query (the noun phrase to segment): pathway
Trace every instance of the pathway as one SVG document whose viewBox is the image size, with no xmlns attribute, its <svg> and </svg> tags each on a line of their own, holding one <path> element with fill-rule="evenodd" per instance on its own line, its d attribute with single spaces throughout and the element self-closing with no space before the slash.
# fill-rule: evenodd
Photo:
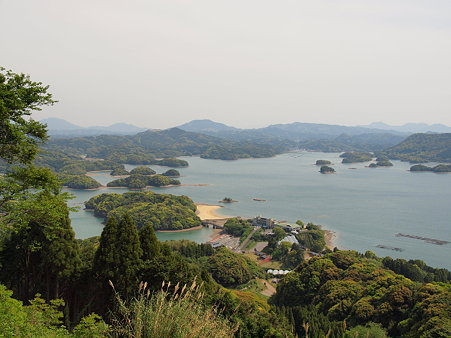
<svg viewBox="0 0 451 338">
<path fill-rule="evenodd" d="M 253 235 L 259 228 L 255 227 L 254 227 L 252 231 L 249 234 L 245 240 L 241 243 L 237 249 L 239 251 L 244 250 L 247 246 L 249 242 Z"/>
</svg>

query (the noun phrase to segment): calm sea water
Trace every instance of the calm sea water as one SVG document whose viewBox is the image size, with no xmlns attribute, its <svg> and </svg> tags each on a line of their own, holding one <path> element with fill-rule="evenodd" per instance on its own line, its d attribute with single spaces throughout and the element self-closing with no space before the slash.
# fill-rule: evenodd
<svg viewBox="0 0 451 338">
<path fill-rule="evenodd" d="M 215 204 L 224 197 L 230 197 L 240 202 L 226 205 L 220 211 L 223 215 L 250 217 L 259 215 L 292 222 L 298 219 L 323 225 L 327 229 L 337 232 L 336 245 L 340 248 L 362 251 L 371 250 L 382 256 L 389 256 L 410 259 L 422 259 L 429 265 L 451 269 L 451 243 L 440 246 L 409 238 L 395 237 L 395 233 L 400 233 L 451 241 L 451 174 L 417 173 L 408 172 L 409 164 L 393 160 L 394 167 L 373 169 L 364 167 L 369 164 L 342 164 L 338 154 L 305 152 L 284 154 L 273 158 L 231 161 L 207 160 L 194 157 L 184 158 L 190 162 L 189 168 L 180 168 L 182 184 L 208 184 L 208 186 L 185 186 L 166 188 L 154 188 L 153 191 L 189 196 L 196 202 Z M 73 228 L 80 239 L 100 234 L 102 229 L 101 219 L 95 218 L 91 212 L 81 211 L 71 215 Z M 203 229 L 198 231 L 171 234 L 159 233 L 158 237 L 162 240 L 185 238 L 199 242 L 207 241 L 212 230 Z M 106 189 L 94 191 L 72 191 L 76 196 L 71 204 L 79 205 L 94 195 L 104 192 L 124 193 L 128 189 Z M 332 175 L 322 175 L 314 164 L 317 159 L 326 159 L 332 161 L 337 173 Z M 112 179 L 106 172 L 94 177 L 104 185 Z M 377 248 L 378 245 L 402 248 L 403 252 Z M 166 171 L 166 167 L 150 166 L 158 172 Z M 252 198 L 264 198 L 267 202 L 257 202 Z"/>
</svg>

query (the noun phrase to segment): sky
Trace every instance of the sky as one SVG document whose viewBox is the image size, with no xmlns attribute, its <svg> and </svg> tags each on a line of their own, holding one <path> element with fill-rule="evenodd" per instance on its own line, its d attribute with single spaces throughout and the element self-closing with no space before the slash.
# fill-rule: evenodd
<svg viewBox="0 0 451 338">
<path fill-rule="evenodd" d="M 451 125 L 451 0 L 283 0 L 279 1 L 257 0 L 121 0 L 0 0 L 0 65 L 15 72 L 29 74 L 33 80 L 49 85 L 49 90 L 59 102 L 55 105 L 33 115 L 35 119 L 58 117 L 83 126 L 102 125 L 125 122 L 148 128 L 167 128 L 195 119 L 210 119 L 243 128 L 261 127 L 276 123 L 307 122 L 349 125 L 361 125 L 379 121 L 395 125 L 411 122 L 440 123 Z"/>
</svg>

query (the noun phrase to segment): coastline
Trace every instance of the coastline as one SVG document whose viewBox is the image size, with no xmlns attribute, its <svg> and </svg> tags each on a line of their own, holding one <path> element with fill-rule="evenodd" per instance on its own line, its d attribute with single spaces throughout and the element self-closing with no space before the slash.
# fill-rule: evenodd
<svg viewBox="0 0 451 338">
<path fill-rule="evenodd" d="M 195 227 L 183 229 L 177 230 L 158 230 L 155 232 L 168 233 L 172 233 L 183 232 L 199 230 L 203 228 L 203 227 L 204 226 L 200 225 Z"/>
<path fill-rule="evenodd" d="M 325 236 L 326 246 L 328 249 L 332 250 L 336 247 L 335 242 L 335 241 L 337 237 L 337 233 L 333 231 L 329 230 L 322 230 L 325 232 Z"/>
</svg>

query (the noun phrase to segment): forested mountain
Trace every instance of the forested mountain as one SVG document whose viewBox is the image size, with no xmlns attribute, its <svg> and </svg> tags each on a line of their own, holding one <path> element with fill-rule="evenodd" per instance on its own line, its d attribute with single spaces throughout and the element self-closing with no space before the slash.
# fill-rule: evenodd
<svg viewBox="0 0 451 338">
<path fill-rule="evenodd" d="M 451 163 L 451 133 L 447 133 L 443 134 L 415 134 L 410 136 L 398 145 L 391 147 L 381 153 L 392 159 L 396 159 L 414 162 L 426 162 L 430 161 Z"/>
<path fill-rule="evenodd" d="M 148 131 L 129 136 L 120 136 L 106 135 L 78 138 L 65 138 L 51 140 L 46 146 L 50 149 L 56 149 L 75 154 L 84 154 L 89 157 L 98 158 L 107 158 L 110 156 L 124 154 L 128 155 L 133 154 L 144 154 L 151 155 L 155 157 L 169 157 L 199 155 L 206 158 L 232 160 L 240 158 L 263 157 L 270 157 L 289 149 L 283 144 L 260 144 L 248 142 L 239 142 L 211 136 L 203 134 L 184 131 L 178 128 L 174 128 L 161 131 Z"/>
<path fill-rule="evenodd" d="M 219 134 L 223 132 L 236 132 L 241 129 L 233 127 L 227 125 L 206 119 L 202 120 L 193 120 L 177 127 L 178 128 L 187 131 L 195 132 L 212 135 Z"/>
</svg>

